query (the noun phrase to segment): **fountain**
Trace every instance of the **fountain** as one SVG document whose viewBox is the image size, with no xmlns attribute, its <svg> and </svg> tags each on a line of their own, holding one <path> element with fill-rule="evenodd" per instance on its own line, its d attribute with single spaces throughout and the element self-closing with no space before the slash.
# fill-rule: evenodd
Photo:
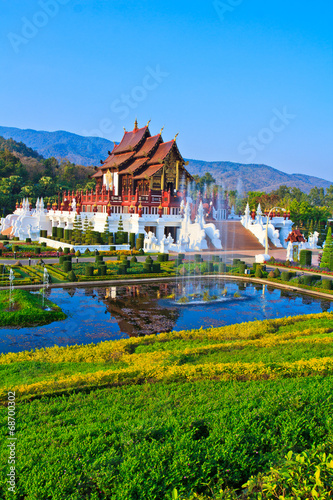
<svg viewBox="0 0 333 500">
<path fill-rule="evenodd" d="M 12 269 L 10 269 L 9 274 L 9 310 L 12 310 L 14 304 L 13 293 L 14 289 L 14 285 L 13 282 L 15 278 L 14 273 Z"/>
<path fill-rule="evenodd" d="M 49 274 L 46 267 L 44 266 L 43 280 L 42 297 L 42 307 L 44 310 L 45 302 L 45 289 L 48 288 L 49 284 Z M 50 310 L 48 307 L 46 310 Z"/>
</svg>

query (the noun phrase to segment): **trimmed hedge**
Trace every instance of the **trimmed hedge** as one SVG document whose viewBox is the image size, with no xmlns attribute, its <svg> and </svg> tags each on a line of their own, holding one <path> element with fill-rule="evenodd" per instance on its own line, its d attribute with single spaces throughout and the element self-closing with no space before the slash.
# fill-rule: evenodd
<svg viewBox="0 0 333 500">
<path fill-rule="evenodd" d="M 300 264 L 302 267 L 305 266 L 311 266 L 312 262 L 312 254 L 311 250 L 306 250 L 304 249 L 300 251 Z"/>
</svg>

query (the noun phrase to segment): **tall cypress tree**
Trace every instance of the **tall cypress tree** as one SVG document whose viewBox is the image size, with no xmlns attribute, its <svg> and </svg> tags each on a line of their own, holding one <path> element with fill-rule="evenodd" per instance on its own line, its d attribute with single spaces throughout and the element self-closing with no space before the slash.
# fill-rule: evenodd
<svg viewBox="0 0 333 500">
<path fill-rule="evenodd" d="M 332 231 L 331 227 L 329 227 L 327 233 L 326 239 L 321 261 L 320 266 L 320 267 L 325 268 L 329 268 L 327 269 L 333 270 L 333 246 Z"/>
</svg>

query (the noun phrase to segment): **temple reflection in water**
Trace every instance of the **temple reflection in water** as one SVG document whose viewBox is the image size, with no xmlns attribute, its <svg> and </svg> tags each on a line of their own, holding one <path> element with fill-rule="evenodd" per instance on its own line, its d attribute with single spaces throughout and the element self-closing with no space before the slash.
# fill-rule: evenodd
<svg viewBox="0 0 333 500">
<path fill-rule="evenodd" d="M 105 294 L 103 301 L 112 318 L 116 320 L 121 331 L 132 337 L 170 331 L 174 329 L 177 320 L 179 316 L 179 310 L 171 306 L 167 307 L 159 303 L 159 299 L 166 297 L 173 293 L 173 287 L 167 283 L 161 283 L 155 286 L 139 284 L 141 285 L 115 286 L 105 289 Z"/>
</svg>

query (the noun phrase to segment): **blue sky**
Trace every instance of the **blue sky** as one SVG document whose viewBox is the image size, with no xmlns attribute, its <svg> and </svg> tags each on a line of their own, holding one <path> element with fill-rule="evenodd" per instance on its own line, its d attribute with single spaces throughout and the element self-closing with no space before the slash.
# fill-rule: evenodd
<svg viewBox="0 0 333 500">
<path fill-rule="evenodd" d="M 130 130 L 137 116 L 140 126 L 151 120 L 151 133 L 158 133 L 164 124 L 163 138 L 168 141 L 179 131 L 178 144 L 184 157 L 205 160 L 226 160 L 244 163 L 264 163 L 290 173 L 301 173 L 323 177 L 333 181 L 333 66 L 332 45 L 333 5 L 331 0 L 312 2 L 277 0 L 164 1 L 156 0 L 28 0 L 2 0 L 0 59 L 0 82 L 2 93 L 0 112 L 0 125 L 41 130 L 66 130 L 83 135 L 97 135 L 113 140 L 120 140 L 124 128 Z"/>
</svg>

